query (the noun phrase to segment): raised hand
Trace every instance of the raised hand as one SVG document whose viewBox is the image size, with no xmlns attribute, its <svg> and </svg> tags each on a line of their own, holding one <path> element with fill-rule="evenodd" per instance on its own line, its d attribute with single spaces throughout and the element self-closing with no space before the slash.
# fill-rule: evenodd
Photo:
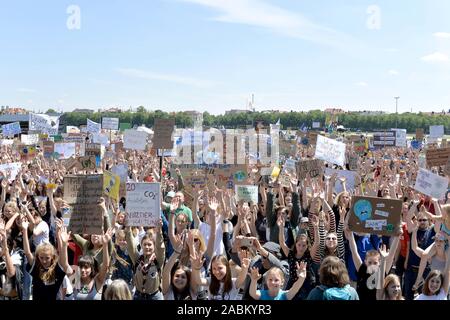
<svg viewBox="0 0 450 320">
<path fill-rule="evenodd" d="M 277 226 L 280 228 L 284 228 L 285 222 L 284 215 L 280 214 L 277 219 Z"/>
<path fill-rule="evenodd" d="M 23 217 L 20 221 L 20 226 L 22 229 L 22 231 L 27 232 L 28 226 L 29 228 L 29 223 L 26 217 Z"/>
<path fill-rule="evenodd" d="M 109 228 L 103 235 L 102 240 L 103 244 L 108 244 L 112 237 L 113 231 L 114 229 L 113 228 Z"/>
<path fill-rule="evenodd" d="M 379 249 L 379 252 L 382 258 L 382 259 L 386 259 L 388 257 L 389 253 L 389 248 L 388 250 L 385 244 L 382 244 Z"/>
<path fill-rule="evenodd" d="M 177 198 L 173 198 L 171 203 L 170 206 L 170 212 L 174 213 L 180 206 L 180 202 L 178 198 L 176 197 Z"/>
<path fill-rule="evenodd" d="M 60 229 L 59 236 L 62 243 L 67 244 L 68 244 L 70 238 L 71 232 L 67 232 L 67 228 L 63 226 Z"/>
<path fill-rule="evenodd" d="M 241 267 L 244 269 L 248 269 L 250 265 L 251 261 L 249 258 L 243 258 L 241 262 Z"/>
<path fill-rule="evenodd" d="M 305 279 L 307 275 L 307 271 L 306 270 L 307 266 L 307 262 L 303 261 L 299 264 L 300 263 L 296 262 L 296 267 L 297 277 Z"/>
<path fill-rule="evenodd" d="M 210 210 L 215 211 L 217 211 L 217 209 L 219 205 L 219 204 L 218 200 L 214 197 L 213 197 L 209 199 L 208 203 Z"/>
<path fill-rule="evenodd" d="M 259 272 L 258 268 L 254 267 L 252 267 L 251 270 L 251 277 L 252 281 L 258 281 L 261 277 L 260 273 Z"/>
</svg>

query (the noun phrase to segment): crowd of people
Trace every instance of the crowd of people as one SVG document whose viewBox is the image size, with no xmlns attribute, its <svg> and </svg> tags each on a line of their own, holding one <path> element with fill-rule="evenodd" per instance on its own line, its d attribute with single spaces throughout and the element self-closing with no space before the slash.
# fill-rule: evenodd
<svg viewBox="0 0 450 320">
<path fill-rule="evenodd" d="M 85 171 L 64 167 L 64 161 L 44 157 L 43 151 L 38 144 L 35 157 L 24 159 L 13 145 L 1 145 L 1 164 L 21 162 L 21 168 L 14 178 L 7 172 L 1 172 L 0 267 L 0 300 L 58 300 L 284 300 L 446 300 L 449 293 L 450 252 L 448 248 L 450 219 L 450 199 L 433 199 L 414 190 L 421 150 L 395 147 L 358 153 L 355 182 L 350 189 L 345 178 L 324 174 L 300 179 L 295 172 L 289 170 L 289 185 L 282 184 L 277 177 L 264 178 L 259 163 L 247 165 L 246 185 L 258 185 L 258 203 L 237 201 L 234 188 L 219 187 L 217 183 L 187 188 L 182 172 L 171 165 L 171 157 L 161 158 L 151 152 L 106 149 L 111 156 L 103 158 L 97 169 Z M 126 201 L 116 201 L 106 196 L 97 199 L 103 214 L 103 234 L 72 234 L 62 217 L 71 207 L 64 199 L 64 179 L 66 175 L 101 173 L 123 163 L 128 163 L 127 181 L 146 182 L 161 182 L 161 208 L 159 225 L 151 227 L 131 227 L 127 225 Z M 368 196 L 402 200 L 401 223 L 390 236 L 352 232 L 348 224 L 353 196 Z M 314 145 L 298 144 L 290 160 L 301 161 L 314 158 Z M 322 161 L 322 167 L 350 170 L 349 166 L 341 167 Z M 356 154 L 352 144 L 347 142 L 347 156 Z M 444 177 L 443 168 L 430 168 Z M 282 171 L 287 157 L 278 159 Z M 343 191 L 336 192 L 336 185 L 341 185 Z"/>
</svg>

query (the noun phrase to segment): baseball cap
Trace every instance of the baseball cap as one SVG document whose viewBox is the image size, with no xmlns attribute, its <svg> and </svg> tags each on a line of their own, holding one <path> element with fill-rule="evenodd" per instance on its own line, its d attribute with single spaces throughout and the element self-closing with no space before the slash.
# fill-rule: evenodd
<svg viewBox="0 0 450 320">
<path fill-rule="evenodd" d="M 300 219 L 300 223 L 308 223 L 309 221 L 308 217 L 303 217 Z"/>
</svg>

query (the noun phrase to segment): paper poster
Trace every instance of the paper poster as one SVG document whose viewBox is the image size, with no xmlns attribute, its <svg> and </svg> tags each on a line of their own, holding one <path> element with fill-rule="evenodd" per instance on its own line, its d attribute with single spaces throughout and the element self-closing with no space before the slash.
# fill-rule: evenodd
<svg viewBox="0 0 450 320">
<path fill-rule="evenodd" d="M 25 145 L 35 145 L 39 143 L 39 134 L 30 134 L 28 135 L 22 134 L 20 138 L 21 138 L 21 142 Z"/>
<path fill-rule="evenodd" d="M 43 149 L 44 158 L 48 158 L 47 159 L 54 157 L 54 142 L 52 141 L 42 141 Z"/>
<path fill-rule="evenodd" d="M 396 139 L 397 133 L 393 130 L 389 130 L 387 131 L 375 132 L 373 135 L 373 145 L 375 148 L 392 147 L 396 146 Z"/>
<path fill-rule="evenodd" d="M 11 123 L 3 125 L 2 126 L 2 135 L 5 137 L 9 136 L 13 136 L 21 133 L 21 127 L 19 122 L 13 122 L 15 123 Z"/>
<path fill-rule="evenodd" d="M 75 156 L 76 151 L 76 147 L 75 143 L 55 143 L 54 145 L 54 149 L 55 157 L 58 159 L 67 159 L 73 156 Z"/>
<path fill-rule="evenodd" d="M 348 225 L 351 231 L 359 233 L 364 233 L 391 236 L 400 229 L 401 221 L 402 200 L 375 197 L 353 196 L 352 203 L 348 216 Z"/>
<path fill-rule="evenodd" d="M 154 130 L 154 135 L 152 140 L 153 144 L 153 148 L 160 149 L 173 149 L 173 143 L 172 136 L 174 129 L 175 123 L 175 119 L 155 119 Z"/>
<path fill-rule="evenodd" d="M 406 133 L 407 133 L 406 129 L 391 129 L 396 132 L 396 139 L 395 146 L 400 147 L 406 147 L 407 143 Z"/>
<path fill-rule="evenodd" d="M 109 144 L 109 137 L 107 135 L 103 134 L 102 134 L 96 133 L 98 134 L 93 134 L 93 143 L 96 143 L 100 144 L 104 146 L 108 146 Z"/>
<path fill-rule="evenodd" d="M 14 181 L 19 172 L 20 172 L 22 163 L 18 162 L 14 162 L 16 163 L 0 164 L 0 172 L 4 175 L 2 176 L 7 176 L 9 177 L 8 181 L 10 182 Z"/>
<path fill-rule="evenodd" d="M 345 156 L 346 146 L 344 143 L 333 140 L 320 135 L 317 137 L 317 141 L 315 154 L 315 158 L 323 160 L 343 167 L 345 164 Z"/>
<path fill-rule="evenodd" d="M 299 180 L 304 179 L 308 176 L 311 178 L 315 178 L 320 176 L 323 175 L 324 169 L 324 165 L 322 160 L 314 159 L 308 159 L 306 160 L 301 160 L 297 162 L 297 176 Z"/>
<path fill-rule="evenodd" d="M 89 119 L 87 119 L 86 131 L 89 133 L 100 133 L 101 131 L 101 124 L 99 123 L 97 123 Z"/>
<path fill-rule="evenodd" d="M 343 170 L 338 170 L 329 168 L 325 168 L 325 175 L 330 176 L 332 176 L 335 172 L 337 175 L 337 179 L 335 183 L 335 189 L 336 193 L 340 193 L 340 192 L 344 191 L 341 181 L 338 179 L 341 177 L 345 177 L 346 179 L 346 187 L 348 191 L 353 190 L 355 187 L 355 177 L 357 176 L 357 172 L 355 171 Z"/>
<path fill-rule="evenodd" d="M 159 222 L 161 209 L 160 206 L 161 201 L 160 198 L 160 183 L 139 183 L 131 182 L 126 184 L 126 211 L 127 215 L 126 222 L 126 226 L 148 226 L 153 227 L 157 226 Z"/>
<path fill-rule="evenodd" d="M 446 165 L 447 161 L 450 156 L 450 146 L 445 148 L 427 149 L 426 152 L 426 158 L 427 166 L 431 167 L 436 166 Z"/>
<path fill-rule="evenodd" d="M 115 118 L 103 117 L 102 120 L 102 129 L 114 130 L 118 130 L 119 126 L 119 118 Z"/>
<path fill-rule="evenodd" d="M 146 150 L 148 134 L 146 132 L 134 130 L 132 129 L 127 129 L 129 130 L 125 130 L 123 142 L 123 147 L 126 149 L 137 150 L 142 151 Z"/>
<path fill-rule="evenodd" d="M 119 176 L 108 171 L 104 171 L 103 189 L 104 193 L 104 194 L 117 201 L 119 201 L 119 194 L 120 182 L 120 178 Z"/>
<path fill-rule="evenodd" d="M 416 140 L 422 141 L 424 137 L 424 129 L 420 128 L 419 128 L 417 129 L 416 130 Z"/>
<path fill-rule="evenodd" d="M 444 126 L 442 125 L 434 125 L 429 127 L 430 133 L 430 137 L 435 138 L 439 138 L 443 137 L 444 133 Z"/>
<path fill-rule="evenodd" d="M 320 122 L 312 122 L 312 128 L 320 128 L 321 124 Z"/>
<path fill-rule="evenodd" d="M 103 196 L 103 175 L 80 175 L 64 176 L 64 199 L 72 207 L 69 225 L 69 230 L 77 234 L 103 234 L 103 212 L 98 204 L 99 198 Z"/>
<path fill-rule="evenodd" d="M 47 133 L 50 135 L 56 135 L 58 134 L 59 122 L 59 117 L 57 116 L 51 116 L 44 114 L 38 114 L 30 113 L 29 126 L 29 130 L 37 131 L 38 132 Z"/>
<path fill-rule="evenodd" d="M 424 194 L 429 196 L 440 200 L 444 199 L 446 193 L 448 189 L 448 183 L 449 185 L 448 177 L 443 177 L 435 174 L 425 169 L 420 168 L 418 172 L 414 189 Z"/>
<path fill-rule="evenodd" d="M 251 202 L 254 204 L 258 203 L 258 186 L 250 185 L 237 185 L 236 187 L 235 185 L 236 200 L 238 201 Z"/>
</svg>

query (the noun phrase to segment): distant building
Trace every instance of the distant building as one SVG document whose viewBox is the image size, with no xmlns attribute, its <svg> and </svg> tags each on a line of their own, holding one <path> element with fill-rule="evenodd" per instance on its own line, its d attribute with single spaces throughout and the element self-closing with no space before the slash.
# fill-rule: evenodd
<svg viewBox="0 0 450 320">
<path fill-rule="evenodd" d="M 123 111 L 119 108 L 114 107 L 112 108 L 111 108 L 103 110 L 103 112 L 108 113 L 120 113 Z"/>
<path fill-rule="evenodd" d="M 370 116 L 386 114 L 386 112 L 382 111 L 369 111 L 363 110 L 365 111 L 358 111 L 357 113 L 360 115 L 365 115 Z"/>
<path fill-rule="evenodd" d="M 238 114 L 249 113 L 252 111 L 241 109 L 230 109 L 232 110 L 225 111 L 225 115 L 231 115 Z"/>
<path fill-rule="evenodd" d="M 91 114 L 94 113 L 94 110 L 88 109 L 80 109 L 76 108 L 78 109 L 73 110 L 73 112 L 82 113 L 87 113 Z"/>
<path fill-rule="evenodd" d="M 1 109 L 0 113 L 3 114 L 7 114 L 11 115 L 18 114 L 27 114 L 28 112 L 28 111 L 22 108 L 16 107 L 17 108 L 12 108 L 8 106 L 2 106 Z"/>
<path fill-rule="evenodd" d="M 345 111 L 341 109 L 335 108 L 328 108 L 323 111 L 326 113 L 338 114 L 345 113 Z"/>
</svg>

